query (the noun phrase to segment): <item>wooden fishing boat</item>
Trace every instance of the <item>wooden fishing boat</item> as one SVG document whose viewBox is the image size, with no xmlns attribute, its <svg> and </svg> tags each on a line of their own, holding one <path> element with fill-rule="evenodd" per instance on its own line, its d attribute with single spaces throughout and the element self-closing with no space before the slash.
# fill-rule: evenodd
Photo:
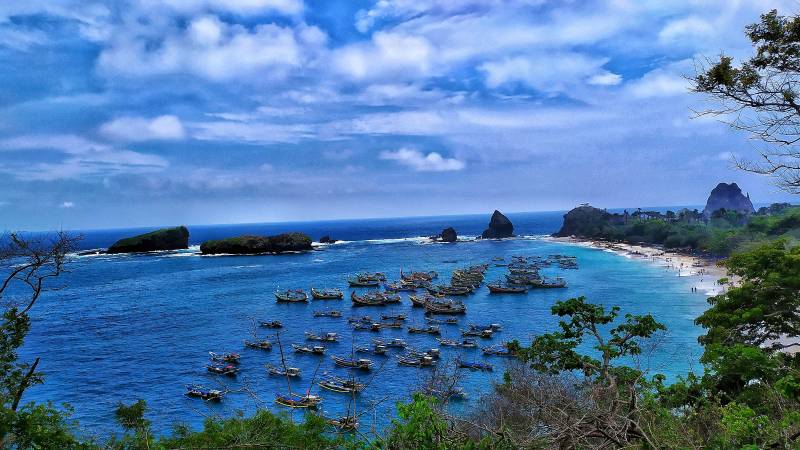
<svg viewBox="0 0 800 450">
<path fill-rule="evenodd" d="M 301 369 L 294 367 L 287 367 L 284 369 L 278 367 L 271 364 L 266 364 L 265 366 L 269 374 L 275 376 L 291 377 L 295 378 L 301 376 Z"/>
<path fill-rule="evenodd" d="M 396 338 L 386 341 L 379 340 L 377 339 L 373 339 L 373 343 L 376 345 L 382 345 L 386 347 L 397 348 L 406 348 L 407 344 L 405 340 L 400 338 Z"/>
<path fill-rule="evenodd" d="M 369 316 L 362 316 L 360 317 L 352 317 L 348 318 L 348 323 L 352 324 L 357 323 L 366 323 L 370 324 L 374 322 L 374 320 Z"/>
<path fill-rule="evenodd" d="M 458 345 L 458 341 L 450 339 L 440 338 L 436 338 L 440 345 L 447 346 L 457 347 Z"/>
<path fill-rule="evenodd" d="M 400 303 L 401 301 L 401 297 L 399 294 L 393 293 L 379 293 L 381 297 L 382 297 L 385 304 L 389 304 Z"/>
<path fill-rule="evenodd" d="M 338 310 L 331 310 L 329 311 L 314 311 L 313 316 L 316 317 L 342 318 L 342 312 Z"/>
<path fill-rule="evenodd" d="M 370 353 L 376 355 L 382 356 L 386 356 L 388 352 L 388 348 L 384 345 L 373 344 L 375 345 L 372 348 L 364 346 L 355 348 L 355 352 L 362 353 Z"/>
<path fill-rule="evenodd" d="M 505 285 L 497 282 L 493 283 L 487 284 L 487 287 L 491 293 L 519 294 L 524 294 L 528 292 L 528 287 L 524 286 L 519 286 Z"/>
<path fill-rule="evenodd" d="M 337 377 L 332 377 L 319 381 L 319 387 L 336 392 L 343 393 L 357 393 L 362 391 L 367 386 L 363 383 L 357 382 L 355 380 L 345 379 Z"/>
<path fill-rule="evenodd" d="M 224 353 L 220 354 L 213 352 L 209 352 L 210 357 L 212 361 L 218 362 L 222 362 L 232 364 L 238 364 L 240 360 L 240 355 L 237 353 Z"/>
<path fill-rule="evenodd" d="M 435 363 L 435 359 L 429 356 L 407 355 L 398 355 L 397 358 L 400 365 L 415 367 L 432 367 Z"/>
<path fill-rule="evenodd" d="M 565 279 L 559 277 L 554 279 L 545 279 L 543 278 L 538 281 L 530 284 L 534 288 L 566 288 L 567 284 Z"/>
<path fill-rule="evenodd" d="M 411 302 L 413 307 L 424 307 L 429 298 L 427 295 L 423 296 L 410 295 L 409 298 Z"/>
<path fill-rule="evenodd" d="M 357 359 L 351 358 L 346 358 L 335 356 L 331 356 L 331 357 L 335 364 L 343 367 L 354 368 L 352 369 L 370 370 L 372 367 L 372 361 L 368 359 L 364 358 Z"/>
<path fill-rule="evenodd" d="M 393 321 L 391 322 L 385 322 L 381 324 L 381 328 L 394 329 L 399 329 L 403 328 L 404 324 L 403 321 Z"/>
<path fill-rule="evenodd" d="M 407 316 L 404 314 L 398 314 L 396 315 L 381 315 L 381 320 L 404 321 L 405 321 Z"/>
<path fill-rule="evenodd" d="M 470 362 L 461 360 L 460 357 L 456 357 L 455 363 L 458 368 L 463 368 L 468 369 L 474 371 L 478 370 L 479 371 L 493 371 L 493 367 L 491 364 L 478 362 Z"/>
<path fill-rule="evenodd" d="M 312 287 L 311 292 L 312 298 L 316 300 L 330 300 L 341 299 L 344 297 L 344 293 L 340 289 L 334 288 L 317 289 Z"/>
<path fill-rule="evenodd" d="M 377 322 L 369 323 L 358 322 L 353 325 L 353 330 L 358 331 L 367 331 L 378 332 L 384 327 L 383 324 Z"/>
<path fill-rule="evenodd" d="M 391 292 L 397 292 L 401 291 L 412 292 L 416 291 L 419 287 L 416 284 L 404 281 L 389 283 L 384 283 L 384 290 Z"/>
<path fill-rule="evenodd" d="M 291 289 L 284 291 L 275 291 L 276 302 L 292 303 L 307 302 L 308 300 L 308 294 L 302 290 L 298 289 L 293 290 Z"/>
<path fill-rule="evenodd" d="M 469 323 L 468 328 L 474 330 L 490 330 L 494 332 L 500 331 L 502 330 L 502 326 L 498 323 L 491 323 L 489 324 L 470 324 Z"/>
<path fill-rule="evenodd" d="M 462 329 L 461 332 L 462 336 L 470 336 L 484 338 L 491 338 L 494 332 L 490 329 L 475 329 L 469 328 L 471 329 Z"/>
<path fill-rule="evenodd" d="M 327 342 L 338 342 L 338 334 L 334 332 L 328 332 L 320 334 L 317 334 L 309 332 L 305 332 L 306 339 Z"/>
<path fill-rule="evenodd" d="M 413 281 L 417 280 L 430 281 L 434 279 L 438 278 L 438 273 L 434 271 L 422 272 L 413 272 L 406 274 L 401 268 L 400 275 L 401 279 L 407 281 Z"/>
<path fill-rule="evenodd" d="M 356 415 L 352 415 L 331 419 L 327 419 L 326 422 L 330 425 L 342 431 L 353 431 L 357 429 L 359 425 L 358 419 Z"/>
<path fill-rule="evenodd" d="M 469 339 L 463 339 L 458 345 L 458 347 L 463 348 L 469 348 L 467 349 L 477 348 L 478 346 L 477 342 L 473 340 Z"/>
<path fill-rule="evenodd" d="M 355 292 L 351 292 L 351 299 L 354 306 L 385 306 L 386 302 L 384 296 L 380 295 L 375 295 L 380 293 L 365 294 L 360 296 Z"/>
<path fill-rule="evenodd" d="M 249 348 L 264 350 L 271 350 L 272 346 L 271 342 L 267 340 L 253 341 L 245 340 L 244 345 Z"/>
<path fill-rule="evenodd" d="M 457 325 L 458 323 L 458 319 L 454 317 L 444 318 L 446 319 L 441 319 L 433 317 L 430 317 L 426 316 L 425 319 L 428 323 L 435 324 Z"/>
<path fill-rule="evenodd" d="M 445 315 L 466 314 L 466 308 L 463 303 L 451 300 L 447 301 L 427 301 L 424 306 L 426 313 L 431 314 L 441 314 Z"/>
<path fill-rule="evenodd" d="M 349 278 L 347 281 L 350 287 L 376 287 L 380 286 L 380 281 L 376 280 L 366 279 L 353 278 Z"/>
<path fill-rule="evenodd" d="M 487 355 L 502 356 L 513 356 L 513 354 L 506 346 L 502 345 L 491 346 L 482 348 L 483 353 Z"/>
<path fill-rule="evenodd" d="M 322 398 L 318 396 L 309 394 L 303 396 L 292 393 L 287 394 L 275 394 L 275 402 L 280 405 L 295 408 L 316 408 L 318 404 L 322 401 Z"/>
<path fill-rule="evenodd" d="M 187 389 L 186 396 L 195 398 L 199 398 L 206 401 L 213 401 L 217 402 L 221 401 L 224 395 L 224 391 L 213 389 L 207 389 L 202 386 L 198 385 L 187 385 L 186 387 Z"/>
<path fill-rule="evenodd" d="M 326 350 L 323 346 L 318 345 L 309 347 L 309 346 L 297 344 L 291 344 L 292 347 L 296 352 L 301 353 L 311 354 L 318 355 L 323 355 Z"/>
<path fill-rule="evenodd" d="M 459 286 L 433 285 L 425 289 L 433 295 L 465 295 L 469 294 L 473 292 L 473 288 L 466 286 Z"/>
<path fill-rule="evenodd" d="M 436 335 L 440 334 L 440 330 L 438 326 L 418 327 L 412 326 L 408 326 L 408 333 L 424 333 Z"/>
<path fill-rule="evenodd" d="M 282 322 L 281 322 L 277 320 L 272 320 L 274 321 L 262 321 L 260 322 L 260 326 L 264 328 L 282 328 Z"/>
<path fill-rule="evenodd" d="M 206 366 L 207 367 L 207 371 L 215 374 L 234 377 L 238 373 L 239 369 L 235 366 L 231 364 L 213 364 L 213 363 Z"/>
</svg>

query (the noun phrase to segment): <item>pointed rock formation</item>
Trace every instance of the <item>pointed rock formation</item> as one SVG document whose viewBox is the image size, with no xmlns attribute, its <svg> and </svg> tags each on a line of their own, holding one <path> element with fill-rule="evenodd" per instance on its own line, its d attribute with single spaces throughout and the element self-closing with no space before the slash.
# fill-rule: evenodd
<svg viewBox="0 0 800 450">
<path fill-rule="evenodd" d="M 482 233 L 481 237 L 485 239 L 491 239 L 504 238 L 513 236 L 514 228 L 512 223 L 507 217 L 497 210 L 495 210 L 491 218 L 488 228 Z"/>
<path fill-rule="evenodd" d="M 711 192 L 703 212 L 704 216 L 708 218 L 716 211 L 723 208 L 727 210 L 733 210 L 746 215 L 749 215 L 755 212 L 753 205 L 749 197 L 744 195 L 739 187 L 736 183 L 719 183 Z"/>
</svg>

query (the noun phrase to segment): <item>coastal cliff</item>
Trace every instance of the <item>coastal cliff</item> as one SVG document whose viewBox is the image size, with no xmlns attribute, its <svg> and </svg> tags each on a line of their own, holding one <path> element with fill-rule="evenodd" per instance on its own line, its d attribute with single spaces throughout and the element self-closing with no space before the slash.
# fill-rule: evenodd
<svg viewBox="0 0 800 450">
<path fill-rule="evenodd" d="M 108 248 L 106 252 L 110 254 L 157 251 L 187 249 L 188 247 L 189 230 L 184 226 L 178 227 L 166 228 L 143 234 L 136 236 L 120 239 Z"/>
<path fill-rule="evenodd" d="M 747 216 L 755 212 L 753 205 L 748 195 L 744 195 L 739 186 L 735 183 L 719 183 L 711 192 L 706 203 L 703 213 L 706 218 L 711 217 L 714 212 L 723 209 L 730 211 L 735 211 Z"/>
<path fill-rule="evenodd" d="M 214 240 L 203 242 L 200 248 L 202 254 L 248 254 L 279 253 L 312 250 L 312 241 L 310 237 L 303 233 L 294 232 L 271 236 L 258 236 L 246 235 L 219 240 Z"/>
<path fill-rule="evenodd" d="M 612 216 L 607 211 L 587 205 L 576 207 L 563 216 L 564 220 L 561 229 L 553 235 L 559 237 L 577 236 L 586 237 L 594 237 L 600 235 L 608 224 Z"/>
<path fill-rule="evenodd" d="M 514 228 L 512 222 L 504 215 L 500 211 L 495 210 L 491 217 L 489 225 L 487 229 L 483 231 L 481 237 L 485 239 L 492 239 L 512 237 L 513 236 Z"/>
</svg>

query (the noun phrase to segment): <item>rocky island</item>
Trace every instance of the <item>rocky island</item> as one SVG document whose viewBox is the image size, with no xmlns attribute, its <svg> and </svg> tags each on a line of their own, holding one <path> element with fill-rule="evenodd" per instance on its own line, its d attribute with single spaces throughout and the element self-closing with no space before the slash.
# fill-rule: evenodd
<svg viewBox="0 0 800 450">
<path fill-rule="evenodd" d="M 710 218 L 714 212 L 723 209 L 727 211 L 735 211 L 746 216 L 753 214 L 755 210 L 748 194 L 745 196 L 739 186 L 735 183 L 719 183 L 711 192 L 706 203 L 703 213 L 706 218 Z"/>
<path fill-rule="evenodd" d="M 286 233 L 273 236 L 260 236 L 246 235 L 224 239 L 207 241 L 202 243 L 200 249 L 202 254 L 268 254 L 266 253 L 277 254 L 287 252 L 307 251 L 312 249 L 312 239 L 304 233 L 295 232 L 291 233 Z"/>
<path fill-rule="evenodd" d="M 486 239 L 495 239 L 511 237 L 513 236 L 514 228 L 512 222 L 504 215 L 500 211 L 495 210 L 491 217 L 489 225 L 487 229 L 483 231 L 481 238 Z"/>
<path fill-rule="evenodd" d="M 443 242 L 451 243 L 456 242 L 458 237 L 456 230 L 452 227 L 445 228 L 439 235 L 438 239 Z"/>
<path fill-rule="evenodd" d="M 187 249 L 189 245 L 188 241 L 189 235 L 188 229 L 184 226 L 161 229 L 147 233 L 131 237 L 121 239 L 116 242 L 107 249 L 106 253 L 112 254 L 157 251 Z"/>
</svg>

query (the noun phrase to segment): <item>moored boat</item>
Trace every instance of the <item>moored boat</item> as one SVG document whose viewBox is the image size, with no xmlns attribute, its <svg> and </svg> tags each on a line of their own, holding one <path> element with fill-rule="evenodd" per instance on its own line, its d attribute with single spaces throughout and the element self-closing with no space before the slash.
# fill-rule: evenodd
<svg viewBox="0 0 800 450">
<path fill-rule="evenodd" d="M 381 315 L 381 320 L 386 320 L 386 321 L 390 320 L 395 321 L 405 321 L 407 316 L 404 314 L 399 314 L 395 315 Z"/>
<path fill-rule="evenodd" d="M 275 394 L 275 402 L 280 405 L 295 408 L 315 408 L 322 401 L 321 397 L 315 395 L 309 394 L 303 396 L 292 393 L 286 394 Z"/>
<path fill-rule="evenodd" d="M 354 306 L 386 306 L 386 300 L 384 296 L 379 293 L 369 293 L 362 295 L 358 295 L 354 290 L 351 294 L 351 299 Z"/>
<path fill-rule="evenodd" d="M 370 370 L 372 367 L 372 361 L 368 359 L 364 358 L 354 359 L 356 358 L 345 358 L 333 355 L 331 358 L 335 364 L 340 366 L 345 367 L 364 370 Z"/>
<path fill-rule="evenodd" d="M 277 320 L 274 320 L 270 321 L 262 321 L 260 322 L 260 326 L 264 328 L 282 328 L 282 322 Z"/>
<path fill-rule="evenodd" d="M 292 367 L 280 368 L 271 364 L 266 364 L 265 367 L 270 375 L 278 376 L 299 377 L 301 376 L 301 368 Z"/>
<path fill-rule="evenodd" d="M 398 338 L 385 341 L 376 339 L 372 340 L 375 345 L 382 345 L 386 347 L 399 348 L 406 348 L 407 344 L 405 340 Z"/>
<path fill-rule="evenodd" d="M 342 312 L 338 310 L 331 310 L 329 311 L 314 311 L 313 316 L 316 317 L 342 318 Z"/>
<path fill-rule="evenodd" d="M 305 332 L 306 339 L 327 342 L 338 342 L 338 334 L 334 332 L 329 332 L 317 334 L 310 332 Z"/>
<path fill-rule="evenodd" d="M 257 340 L 253 341 L 245 340 L 244 345 L 249 348 L 264 350 L 271 350 L 272 346 L 271 342 L 267 340 Z"/>
<path fill-rule="evenodd" d="M 440 330 L 438 326 L 419 327 L 413 326 L 408 326 L 408 333 L 424 333 L 437 335 L 440 334 Z"/>
<path fill-rule="evenodd" d="M 344 297 L 344 293 L 340 289 L 336 288 L 329 288 L 317 289 L 312 287 L 311 292 L 312 298 L 318 300 L 328 300 L 341 299 Z"/>
<path fill-rule="evenodd" d="M 440 299 L 435 301 L 427 301 L 424 306 L 426 313 L 431 314 L 453 315 L 458 314 L 466 314 L 466 308 L 463 303 L 452 300 L 441 301 Z"/>
<path fill-rule="evenodd" d="M 207 371 L 215 374 L 227 376 L 234 376 L 238 373 L 239 369 L 235 365 L 229 364 L 215 364 L 213 363 L 206 366 L 207 367 Z"/>
<path fill-rule="evenodd" d="M 500 282 L 493 283 L 487 284 L 487 287 L 491 293 L 498 293 L 519 294 L 523 294 L 528 292 L 528 288 L 525 286 L 514 286 L 500 283 Z"/>
<path fill-rule="evenodd" d="M 209 352 L 210 357 L 212 361 L 228 363 L 233 364 L 238 364 L 240 361 L 240 355 L 237 353 L 223 353 L 219 354 L 214 352 Z"/>
<path fill-rule="evenodd" d="M 198 385 L 187 385 L 187 391 L 185 395 L 189 397 L 198 398 L 207 401 L 220 401 L 224 395 L 224 391 L 213 389 L 208 389 L 202 386 Z"/>
<path fill-rule="evenodd" d="M 475 371 L 475 370 L 484 371 L 492 371 L 493 367 L 491 364 L 478 362 L 472 362 L 464 361 L 457 357 L 455 361 L 457 368 L 464 368 Z"/>
<path fill-rule="evenodd" d="M 323 346 L 317 345 L 310 347 L 306 345 L 295 344 L 291 344 L 292 348 L 299 353 L 303 353 L 319 355 L 323 355 L 326 350 Z"/>
<path fill-rule="evenodd" d="M 274 292 L 277 302 L 291 303 L 308 302 L 308 294 L 302 290 L 298 289 L 291 289 L 284 291 L 278 291 Z"/>
<path fill-rule="evenodd" d="M 349 379 L 345 379 L 337 377 L 329 377 L 318 382 L 319 386 L 325 389 L 341 393 L 357 393 L 362 391 L 366 386 L 365 384 Z"/>
<path fill-rule="evenodd" d="M 415 367 L 430 367 L 435 364 L 435 360 L 432 356 L 409 355 L 398 355 L 397 358 L 400 365 Z"/>
</svg>

